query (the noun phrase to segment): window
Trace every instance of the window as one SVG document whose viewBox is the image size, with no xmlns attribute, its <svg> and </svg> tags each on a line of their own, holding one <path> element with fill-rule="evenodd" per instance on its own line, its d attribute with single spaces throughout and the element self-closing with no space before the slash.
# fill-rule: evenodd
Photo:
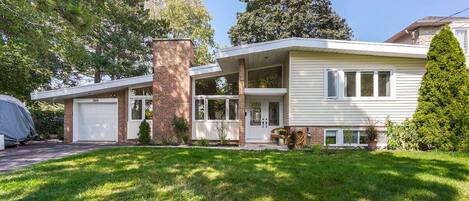
<svg viewBox="0 0 469 201">
<path fill-rule="evenodd" d="M 153 116 L 153 101 L 151 100 L 145 100 L 145 119 L 148 120 L 152 120 Z"/>
<path fill-rule="evenodd" d="M 132 113 L 131 117 L 132 115 L 132 120 L 142 120 L 142 100 L 133 100 L 132 103 Z"/>
<path fill-rule="evenodd" d="M 238 117 L 239 112 L 238 114 L 239 101 L 234 99 L 227 100 L 229 101 L 229 120 L 236 120 L 240 119 Z"/>
<path fill-rule="evenodd" d="M 279 102 L 269 102 L 269 126 L 279 126 Z"/>
<path fill-rule="evenodd" d="M 252 70 L 248 71 L 248 85 L 247 83 L 248 88 L 281 88 L 282 86 L 282 68 L 283 67 L 279 66 L 278 67 L 266 68 L 258 70 Z"/>
<path fill-rule="evenodd" d="M 338 131 L 336 130 L 326 130 L 325 137 L 325 141 L 326 145 L 332 144 L 336 144 L 336 139 Z"/>
<path fill-rule="evenodd" d="M 358 144 L 359 135 L 359 131 L 345 130 L 343 132 L 343 143 L 346 144 Z"/>
<path fill-rule="evenodd" d="M 333 98 L 337 97 L 338 79 L 338 71 L 329 70 L 328 72 L 327 70 L 327 95 L 329 98 Z"/>
<path fill-rule="evenodd" d="M 225 105 L 226 101 L 223 99 L 218 99 L 216 100 L 208 100 L 208 119 L 211 120 L 226 120 L 226 110 Z"/>
<path fill-rule="evenodd" d="M 379 71 L 378 74 L 378 96 L 383 97 L 390 96 L 390 74 L 392 74 L 388 71 Z"/>
<path fill-rule="evenodd" d="M 130 113 L 131 120 L 138 120 L 140 121 L 144 119 L 148 120 L 152 120 L 153 116 L 152 86 L 147 86 L 149 87 L 134 88 L 130 89 L 129 92 Z"/>
<path fill-rule="evenodd" d="M 344 96 L 347 97 L 355 97 L 356 95 L 356 72 L 345 72 L 344 75 L 344 85 L 345 83 L 344 90 Z"/>
<path fill-rule="evenodd" d="M 373 96 L 373 92 L 374 90 L 373 85 L 374 87 L 374 82 L 373 78 L 374 72 L 361 72 L 361 83 L 360 81 L 361 87 L 361 96 L 364 97 L 368 97 Z"/>
<path fill-rule="evenodd" d="M 468 45 L 467 34 L 467 30 L 455 30 L 455 35 L 460 44 L 460 46 L 467 54 L 468 50 Z"/>
<path fill-rule="evenodd" d="M 205 118 L 205 100 L 203 99 L 197 99 L 199 100 L 195 100 L 195 120 L 204 120 Z"/>
<path fill-rule="evenodd" d="M 195 95 L 238 95 L 238 83 L 239 75 L 240 74 L 236 73 L 235 74 L 231 74 L 222 76 L 207 78 L 195 80 Z"/>
<path fill-rule="evenodd" d="M 367 144 L 367 136 L 366 132 L 362 131 L 360 131 L 359 138 L 359 144 Z"/>
<path fill-rule="evenodd" d="M 147 86 L 149 87 L 135 88 L 130 90 L 130 96 L 151 96 L 152 94 L 152 86 Z"/>
</svg>

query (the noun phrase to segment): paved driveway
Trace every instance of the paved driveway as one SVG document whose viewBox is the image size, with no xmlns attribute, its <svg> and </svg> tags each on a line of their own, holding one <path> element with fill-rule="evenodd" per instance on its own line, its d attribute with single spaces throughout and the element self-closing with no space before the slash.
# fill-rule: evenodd
<svg viewBox="0 0 469 201">
<path fill-rule="evenodd" d="M 48 143 L 35 143 L 33 144 L 28 144 L 23 146 L 11 148 L 7 148 L 0 152 L 0 172 L 4 172 L 31 165 L 31 164 L 62 157 L 78 153 L 94 150 L 109 145 L 93 144 L 76 144 Z"/>
</svg>

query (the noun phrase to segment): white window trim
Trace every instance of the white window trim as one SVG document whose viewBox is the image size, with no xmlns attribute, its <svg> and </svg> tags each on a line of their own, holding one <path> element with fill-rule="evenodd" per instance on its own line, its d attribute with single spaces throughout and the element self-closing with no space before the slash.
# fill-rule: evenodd
<svg viewBox="0 0 469 201">
<path fill-rule="evenodd" d="M 132 89 L 142 88 L 152 86 L 150 85 L 146 86 L 144 86 L 132 87 L 128 89 L 128 121 L 133 122 L 140 122 L 144 120 L 145 118 L 145 102 L 146 100 L 150 100 L 153 101 L 153 97 L 152 95 L 148 96 L 145 96 L 131 95 L 132 93 L 131 94 Z M 142 119 L 138 120 L 134 119 L 132 119 L 132 101 L 134 100 L 142 100 L 142 106 L 141 104 L 142 110 Z M 152 119 L 150 119 L 146 121 L 152 121 Z"/>
<path fill-rule="evenodd" d="M 360 142 L 360 133 L 365 131 L 363 129 L 351 128 L 326 128 L 328 129 L 324 129 L 323 138 L 323 145 L 326 146 L 339 146 L 344 147 L 348 146 L 352 147 L 367 146 L 367 144 L 351 143 L 353 144 L 345 144 L 343 141 L 343 134 L 345 130 L 358 131 L 359 131 L 357 140 Z M 332 144 L 326 145 L 326 132 L 329 131 L 337 131 L 336 138 L 336 144 Z"/>
<path fill-rule="evenodd" d="M 396 100 L 396 74 L 395 68 L 378 68 L 366 67 L 368 68 L 363 68 L 359 70 L 356 68 L 352 69 L 346 69 L 332 68 L 324 70 L 324 96 L 326 100 L 333 101 L 339 101 L 362 100 L 368 100 L 372 101 L 379 100 Z M 361 97 L 361 72 L 369 72 L 374 71 L 373 78 L 373 96 Z M 379 93 L 378 86 L 378 72 L 383 72 L 381 71 L 386 71 L 390 72 L 390 96 L 379 96 L 378 91 Z M 345 72 L 356 72 L 356 97 L 345 97 Z M 328 77 L 327 73 L 330 71 L 338 71 L 339 81 L 337 87 L 338 92 L 336 97 L 328 97 Z"/>
</svg>

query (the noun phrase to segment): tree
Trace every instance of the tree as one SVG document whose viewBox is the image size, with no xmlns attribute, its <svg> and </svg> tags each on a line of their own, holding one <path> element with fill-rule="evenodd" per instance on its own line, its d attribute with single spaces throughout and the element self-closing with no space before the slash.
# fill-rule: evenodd
<svg viewBox="0 0 469 201">
<path fill-rule="evenodd" d="M 215 62 L 213 61 L 213 55 L 208 51 L 216 47 L 213 37 L 214 31 L 210 24 L 211 17 L 201 0 L 148 0 L 146 6 L 150 11 L 150 14 L 153 19 L 163 20 L 169 23 L 169 31 L 168 38 L 190 38 L 194 43 L 196 48 L 195 51 L 195 65 L 201 65 Z"/>
<path fill-rule="evenodd" d="M 314 38 L 337 39 L 349 40 L 352 36 L 352 30 L 347 24 L 345 20 L 332 10 L 331 4 L 330 0 L 274 0 L 270 1 L 262 0 L 240 0 L 248 3 L 244 13 L 238 13 L 237 22 L 229 31 L 230 38 L 233 45 L 255 43 L 293 37 Z"/>
<path fill-rule="evenodd" d="M 426 72 L 424 75 L 419 91 L 418 106 L 413 118 L 416 126 L 417 132 L 423 139 L 425 145 L 435 149 L 446 150 L 469 150 L 469 78 L 466 70 L 465 57 L 464 53 L 449 27 L 445 26 L 438 34 L 433 37 L 427 57 Z"/>
<path fill-rule="evenodd" d="M 72 69 L 75 65 L 79 65 L 83 59 L 79 57 L 85 53 L 85 49 L 79 43 L 76 33 L 80 30 L 86 30 L 90 21 L 87 14 L 80 9 L 74 4 L 63 1 L 53 1 L 55 2 L 41 0 L 33 1 L 17 1 L 1 0 L 0 5 L 0 69 L 2 73 L 0 73 L 0 93 L 8 94 L 16 97 L 24 101 L 29 100 L 29 93 L 38 88 L 49 88 L 48 84 L 56 77 L 64 81 L 56 84 L 74 84 Z"/>
<path fill-rule="evenodd" d="M 12 95 L 26 101 L 33 90 L 76 85 L 82 77 L 89 76 L 95 77 L 95 81 L 99 82 L 104 75 L 114 79 L 148 73 L 151 66 L 151 37 L 163 37 L 167 34 L 166 23 L 161 20 L 152 20 L 143 6 L 144 1 L 111 0 L 107 1 L 92 0 L 88 1 L 76 1 L 58 0 L 54 1 L 40 0 L 23 1 L 5 0 L 0 0 L 0 68 L 1 72 L 0 77 L 0 93 Z"/>
<path fill-rule="evenodd" d="M 82 4 L 94 14 L 92 27 L 89 35 L 85 36 L 85 45 L 92 51 L 89 51 L 91 62 L 79 71 L 93 74 L 95 83 L 100 82 L 103 76 L 109 76 L 111 80 L 151 73 L 151 39 L 164 37 L 168 34 L 167 27 L 167 23 L 163 20 L 155 20 L 150 18 L 148 10 L 144 8 L 144 0 L 129 1 L 123 0 L 110 0 L 106 1 L 93 1 Z"/>
</svg>

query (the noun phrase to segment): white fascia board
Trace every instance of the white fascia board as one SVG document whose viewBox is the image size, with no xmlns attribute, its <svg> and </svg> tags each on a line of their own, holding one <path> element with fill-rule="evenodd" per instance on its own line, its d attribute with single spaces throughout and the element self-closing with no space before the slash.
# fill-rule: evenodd
<svg viewBox="0 0 469 201">
<path fill-rule="evenodd" d="M 217 52 L 216 59 L 219 59 L 244 55 L 249 54 L 274 50 L 279 49 L 297 49 L 302 50 L 309 49 L 319 51 L 338 51 L 346 53 L 357 54 L 384 56 L 409 57 L 410 58 L 425 58 L 429 47 L 427 46 L 387 43 L 364 42 L 358 41 L 335 40 L 323 39 L 301 38 L 287 38 L 289 39 L 284 39 L 260 43 L 244 45 L 221 49 Z"/>
<path fill-rule="evenodd" d="M 92 92 L 96 92 L 114 89 L 129 86 L 150 83 L 153 81 L 153 74 L 135 77 L 121 79 L 105 82 L 75 87 L 59 89 L 41 92 L 37 92 L 31 93 L 31 100 L 38 100 L 57 99 L 64 98 L 70 96 L 82 94 L 86 94 Z"/>
<path fill-rule="evenodd" d="M 200 75 L 204 74 L 220 72 L 222 71 L 218 63 L 214 63 L 216 64 L 211 64 L 200 66 L 193 67 L 189 69 L 189 75 L 192 76 Z"/>
<path fill-rule="evenodd" d="M 262 95 L 267 96 L 272 95 L 270 96 L 279 95 L 283 95 L 287 93 L 287 88 L 245 88 L 245 94 L 248 95 L 255 95 L 253 96 L 260 95 L 258 96 Z"/>
</svg>

